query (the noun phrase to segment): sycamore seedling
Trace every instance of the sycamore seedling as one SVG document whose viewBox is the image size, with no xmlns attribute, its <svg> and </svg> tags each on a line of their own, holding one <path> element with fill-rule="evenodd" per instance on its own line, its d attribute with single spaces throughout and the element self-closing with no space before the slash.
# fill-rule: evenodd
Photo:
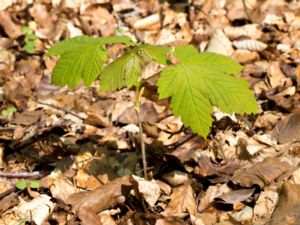
<svg viewBox="0 0 300 225">
<path fill-rule="evenodd" d="M 225 56 L 209 52 L 199 53 L 196 48 L 190 45 L 174 47 L 174 49 L 167 47 L 135 43 L 129 37 L 123 36 L 118 36 L 94 38 L 86 36 L 80 36 L 74 38 L 65 40 L 56 44 L 49 49 L 48 56 L 55 55 L 60 56 L 54 69 L 52 75 L 52 83 L 58 85 L 63 86 L 67 85 L 70 88 L 75 88 L 83 81 L 86 86 L 90 86 L 96 79 L 100 79 L 100 91 L 113 91 L 121 89 L 125 87 L 130 88 L 135 86 L 136 92 L 135 108 L 137 113 L 140 130 L 141 145 L 144 173 L 146 178 L 147 172 L 145 146 L 143 139 L 141 123 L 139 119 L 139 113 L 141 109 L 141 96 L 143 92 L 143 83 L 141 78 L 144 67 L 149 62 L 153 61 L 164 66 L 160 73 L 157 83 L 159 98 L 170 98 L 170 104 L 172 111 L 175 116 L 180 116 L 184 125 L 191 128 L 194 132 L 206 138 L 212 125 L 212 114 L 214 106 L 227 113 L 257 113 L 258 111 L 254 95 L 249 88 L 249 84 L 241 78 L 235 77 L 232 75 L 242 71 L 242 66 Z M 106 45 L 121 44 L 126 46 L 124 54 L 116 59 L 111 59 L 111 63 L 107 64 L 108 59 L 108 55 L 106 51 Z M 176 58 L 176 60 L 169 60 L 171 56 Z"/>
</svg>

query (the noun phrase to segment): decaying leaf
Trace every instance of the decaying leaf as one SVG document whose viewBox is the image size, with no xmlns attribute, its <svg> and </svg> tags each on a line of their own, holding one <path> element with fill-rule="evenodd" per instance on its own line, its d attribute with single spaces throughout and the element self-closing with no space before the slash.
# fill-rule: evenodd
<svg viewBox="0 0 300 225">
<path fill-rule="evenodd" d="M 16 124 L 21 125 L 30 125 L 34 124 L 41 118 L 42 114 L 42 112 L 40 111 L 26 111 L 16 117 L 13 122 Z"/>
<path fill-rule="evenodd" d="M 300 220 L 300 216 L 299 212 L 300 210 L 300 185 L 298 184 L 292 184 L 287 182 L 283 184 L 282 190 L 281 194 L 279 198 L 278 205 L 272 216 L 270 220 L 267 224 L 270 225 L 280 225 L 284 224 L 291 225 L 295 225 L 299 224 Z"/>
<path fill-rule="evenodd" d="M 132 177 L 131 181 L 133 185 L 136 185 L 139 192 L 143 197 L 148 204 L 152 207 L 153 207 L 159 198 L 161 194 L 160 188 L 156 181 L 154 180 L 149 181 L 139 177 L 132 175 Z"/>
<path fill-rule="evenodd" d="M 189 177 L 188 176 L 186 173 L 179 171 L 173 171 L 162 175 L 162 178 L 172 186 L 175 187 L 181 185 L 182 185 L 187 182 L 188 182 Z"/>
<path fill-rule="evenodd" d="M 252 188 L 250 189 L 241 189 L 226 193 L 216 198 L 215 199 L 215 203 L 220 204 L 229 205 L 231 206 L 232 204 L 233 209 L 237 209 L 240 203 L 241 202 L 251 197 L 255 190 L 256 189 Z"/>
<path fill-rule="evenodd" d="M 171 196 L 170 195 L 171 200 L 163 213 L 164 216 L 175 216 L 181 218 L 182 218 L 189 214 L 195 214 L 196 212 L 196 204 L 194 196 L 194 192 L 190 184 L 188 183 L 173 189 L 173 192 Z"/>
<path fill-rule="evenodd" d="M 265 224 L 270 218 L 275 208 L 278 201 L 278 195 L 277 191 L 270 188 L 271 189 L 264 190 L 264 191 L 260 193 L 259 197 L 256 201 L 256 203 L 254 207 L 254 214 L 252 219 L 252 223 L 256 225 L 263 224 Z"/>
<path fill-rule="evenodd" d="M 201 156 L 198 162 L 198 166 L 195 167 L 195 172 L 196 174 L 209 179 L 212 183 L 226 182 L 230 179 L 231 175 L 239 168 L 239 164 L 238 161 L 232 160 L 227 160 L 220 164 L 215 163 L 211 161 L 211 159 L 205 156 Z"/>
<path fill-rule="evenodd" d="M 289 169 L 290 169 L 290 165 L 289 164 L 285 162 L 281 162 L 279 159 L 275 158 L 271 158 L 269 157 L 251 167 L 241 169 L 235 172 L 231 180 L 236 184 L 238 184 L 244 187 L 252 187 L 253 185 L 257 185 L 261 188 L 263 188 L 271 183 L 277 178 L 284 173 Z"/>
<path fill-rule="evenodd" d="M 246 224 L 250 222 L 253 216 L 253 209 L 251 207 L 247 206 L 245 207 L 241 210 L 236 212 L 232 212 L 231 215 L 234 219 L 234 220 L 243 224 Z"/>
<path fill-rule="evenodd" d="M 43 194 L 30 201 L 31 202 L 24 202 L 19 205 L 17 210 L 17 214 L 24 218 L 33 219 L 31 220 L 35 222 L 35 224 L 39 225 L 43 224 L 53 210 L 55 205 L 51 200 L 50 202 L 51 197 L 47 195 Z"/>
<path fill-rule="evenodd" d="M 128 178 L 130 177 L 127 176 L 116 179 L 112 182 L 102 186 L 97 189 L 92 191 L 86 192 L 77 193 L 72 195 L 67 199 L 67 203 L 72 205 L 72 207 L 78 214 L 78 216 L 81 220 L 83 224 L 90 225 L 100 225 L 99 219 L 97 215 L 99 213 L 106 209 L 111 208 L 125 201 L 125 196 L 127 196 L 131 188 L 131 185 Z"/>
<path fill-rule="evenodd" d="M 244 36 L 249 37 L 252 39 L 258 39 L 262 36 L 262 32 L 260 31 L 259 26 L 258 24 L 245 24 L 247 25 L 237 27 L 229 26 L 225 27 L 224 31 L 227 36 L 232 39 L 236 39 Z"/>
<path fill-rule="evenodd" d="M 284 118 L 277 123 L 273 130 L 273 136 L 276 137 L 280 144 L 281 143 L 282 144 L 290 142 L 296 142 L 300 140 L 300 112 L 294 112 Z"/>
<path fill-rule="evenodd" d="M 227 184 L 219 184 L 212 186 L 208 187 L 208 188 L 203 196 L 200 200 L 200 202 L 197 208 L 198 212 L 202 212 L 208 208 L 214 200 L 216 198 L 230 192 L 230 190 Z"/>
<path fill-rule="evenodd" d="M 234 51 L 231 42 L 223 32 L 221 29 L 217 29 L 219 30 L 216 30 L 208 45 L 207 51 L 212 52 L 218 53 L 223 55 L 230 56 L 232 55 Z"/>
<path fill-rule="evenodd" d="M 0 214 L 4 213 L 7 210 L 17 205 L 18 205 L 19 201 L 18 196 L 16 193 L 11 193 L 10 195 L 6 196 L 2 199 L 1 198 L 0 205 Z"/>
</svg>

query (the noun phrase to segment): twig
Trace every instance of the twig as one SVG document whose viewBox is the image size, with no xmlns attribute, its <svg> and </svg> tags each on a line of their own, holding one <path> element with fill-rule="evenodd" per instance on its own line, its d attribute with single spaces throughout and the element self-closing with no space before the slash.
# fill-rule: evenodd
<svg viewBox="0 0 300 225">
<path fill-rule="evenodd" d="M 1 199 L 10 194 L 16 191 L 16 187 L 13 187 L 1 193 L 0 194 L 0 199 Z"/>
<path fill-rule="evenodd" d="M 38 171 L 30 172 L 12 172 L 4 171 L 0 171 L 0 177 L 10 178 L 23 179 L 39 179 L 46 176 L 49 173 L 43 172 L 42 173 Z"/>
<path fill-rule="evenodd" d="M 142 84 L 157 76 L 160 75 L 161 71 L 159 71 L 155 73 L 146 78 L 142 79 L 141 84 Z"/>
<path fill-rule="evenodd" d="M 42 102 L 38 101 L 35 101 L 38 103 L 44 105 L 49 106 L 51 107 L 62 111 L 76 117 L 82 120 L 86 119 L 78 115 L 77 114 L 65 109 L 65 108 L 58 106 L 47 103 Z"/>
<path fill-rule="evenodd" d="M 13 127 L 0 127 L 0 131 L 13 131 L 16 129 Z"/>
<path fill-rule="evenodd" d="M 177 142 L 167 145 L 165 145 L 166 147 L 177 148 L 182 145 L 189 141 L 190 140 L 197 136 L 198 135 L 193 133 L 191 134 L 183 140 L 181 142 L 180 140 Z"/>
</svg>

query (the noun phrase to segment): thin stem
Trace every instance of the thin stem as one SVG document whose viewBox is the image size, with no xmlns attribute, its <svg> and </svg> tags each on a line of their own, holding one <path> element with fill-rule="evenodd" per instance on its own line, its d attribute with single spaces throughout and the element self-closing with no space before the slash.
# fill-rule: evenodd
<svg viewBox="0 0 300 225">
<path fill-rule="evenodd" d="M 48 174 L 47 172 L 40 172 L 36 171 L 32 172 L 17 171 L 13 172 L 5 171 L 0 171 L 0 177 L 10 178 L 27 179 L 40 179 Z"/>
<path fill-rule="evenodd" d="M 142 157 L 143 168 L 144 176 L 145 179 L 148 180 L 147 177 L 147 165 L 146 152 L 146 148 L 143 136 L 143 130 L 140 117 L 141 107 L 141 95 L 143 94 L 144 88 L 144 87 L 141 88 L 137 87 L 136 90 L 135 108 L 135 109 L 137 116 L 139 129 L 140 141 Z"/>
<path fill-rule="evenodd" d="M 248 11 L 247 6 L 245 0 L 242 0 L 244 10 L 246 14 L 248 20 L 251 21 L 252 21 L 252 19 Z"/>
</svg>

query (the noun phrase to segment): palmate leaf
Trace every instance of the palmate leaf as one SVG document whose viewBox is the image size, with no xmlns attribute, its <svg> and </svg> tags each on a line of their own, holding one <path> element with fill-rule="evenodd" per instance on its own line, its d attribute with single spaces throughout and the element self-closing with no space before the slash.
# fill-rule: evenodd
<svg viewBox="0 0 300 225">
<path fill-rule="evenodd" d="M 80 36 L 65 40 L 54 45 L 48 51 L 47 55 L 61 55 L 53 71 L 52 76 L 52 83 L 58 85 L 63 86 L 68 85 L 68 87 L 73 88 L 75 87 L 83 80 L 88 87 L 100 74 L 103 68 L 103 64 L 106 60 L 106 52 L 104 48 L 104 44 L 122 43 L 128 45 L 135 45 L 129 37 L 123 36 L 102 37 L 98 38 L 94 38 L 86 36 Z"/>
<path fill-rule="evenodd" d="M 229 113 L 257 113 L 258 111 L 253 93 L 249 89 L 249 84 L 241 78 L 235 77 L 231 75 L 241 71 L 243 67 L 226 57 L 213 53 L 198 53 L 194 47 L 190 46 L 180 46 L 175 49 L 173 55 L 182 63 L 172 66 L 168 66 L 162 71 L 161 76 L 158 81 L 158 90 L 160 98 L 166 98 L 171 97 L 171 107 L 174 115 L 179 116 L 185 125 L 191 127 L 192 130 L 205 137 L 208 135 L 212 122 L 211 114 L 213 106 L 217 106 L 223 111 Z"/>
<path fill-rule="evenodd" d="M 100 77 L 100 82 L 101 84 L 100 91 L 115 90 L 121 89 L 122 87 L 127 86 L 127 88 L 134 86 L 138 86 L 139 82 L 139 78 L 142 74 L 143 69 L 146 62 L 151 61 L 155 61 L 161 64 L 167 64 L 167 54 L 170 50 L 170 48 L 150 45 L 144 44 L 135 47 L 127 51 L 124 55 L 117 59 L 107 66 L 104 69 Z"/>
</svg>

